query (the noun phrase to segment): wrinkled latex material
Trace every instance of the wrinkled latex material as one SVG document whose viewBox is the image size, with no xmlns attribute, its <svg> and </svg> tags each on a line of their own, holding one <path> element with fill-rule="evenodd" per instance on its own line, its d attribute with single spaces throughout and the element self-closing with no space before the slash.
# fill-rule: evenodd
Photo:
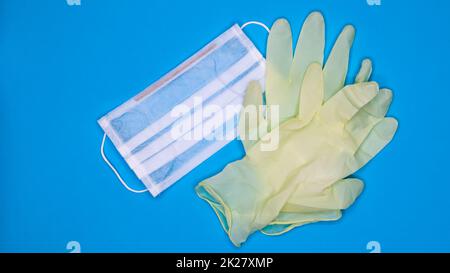
<svg viewBox="0 0 450 273">
<path fill-rule="evenodd" d="M 347 26 L 338 38 L 323 69 L 322 67 L 324 36 L 324 25 L 322 15 L 313 12 L 306 20 L 299 39 L 294 57 L 292 59 L 292 41 L 290 27 L 286 20 L 278 20 L 272 28 L 268 39 L 266 82 L 266 106 L 280 105 L 280 122 L 266 121 L 263 114 L 257 127 L 269 125 L 266 137 L 279 132 L 279 147 L 273 151 L 261 150 L 262 141 L 243 141 L 247 154 L 243 159 L 230 164 L 219 174 L 200 183 L 196 188 L 198 195 L 212 206 L 233 243 L 238 246 L 254 231 L 259 230 L 271 235 L 281 234 L 297 226 L 312 222 L 336 220 L 341 217 L 341 210 L 351 205 L 364 188 L 360 179 L 346 178 L 364 165 L 390 142 L 397 128 L 397 120 L 384 117 L 392 100 L 392 93 L 388 90 L 379 88 L 377 83 L 368 81 L 372 68 L 369 60 L 364 61 L 353 85 L 344 86 L 348 64 L 349 52 L 354 36 L 354 28 Z M 257 84 L 250 84 L 244 101 L 246 105 L 262 105 L 261 87 Z M 241 134 L 258 129 L 240 126 Z M 278 130 L 270 130 L 279 125 Z"/>
</svg>

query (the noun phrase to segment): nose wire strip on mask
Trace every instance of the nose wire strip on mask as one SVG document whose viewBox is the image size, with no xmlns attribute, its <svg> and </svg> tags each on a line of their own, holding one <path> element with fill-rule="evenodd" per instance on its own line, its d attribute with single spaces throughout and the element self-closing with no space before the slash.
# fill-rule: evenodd
<svg viewBox="0 0 450 273">
<path fill-rule="evenodd" d="M 142 193 L 147 192 L 150 190 L 148 189 L 137 190 L 128 186 L 128 184 L 124 181 L 119 173 L 112 163 L 110 162 L 104 152 L 104 146 L 106 139 L 106 133 L 104 133 L 100 149 L 101 155 L 103 159 L 114 173 L 118 179 L 126 189 L 132 192 L 137 193 Z M 245 23 L 240 27 L 242 30 L 246 27 L 250 25 L 257 25 L 262 27 L 268 32 L 270 32 L 270 30 L 265 24 L 258 21 L 250 21 Z"/>
</svg>

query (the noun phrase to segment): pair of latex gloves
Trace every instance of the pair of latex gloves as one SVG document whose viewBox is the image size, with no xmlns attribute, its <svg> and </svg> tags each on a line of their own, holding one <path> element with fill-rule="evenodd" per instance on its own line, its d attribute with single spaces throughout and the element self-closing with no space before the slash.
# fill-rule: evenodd
<svg viewBox="0 0 450 273">
<path fill-rule="evenodd" d="M 271 28 L 267 44 L 266 69 L 265 104 L 261 87 L 256 81 L 249 84 L 244 101 L 244 107 L 252 106 L 265 110 L 259 112 L 258 123 L 245 123 L 242 111 L 239 129 L 246 153 L 245 157 L 228 165 L 221 173 L 202 182 L 196 188 L 197 194 L 211 205 L 232 242 L 239 247 L 251 233 L 260 230 L 267 235 L 278 235 L 298 226 L 319 221 L 330 221 L 339 219 L 342 211 L 350 206 L 363 190 L 363 181 L 348 177 L 363 166 L 391 141 L 397 129 L 397 120 L 385 117 L 392 99 L 392 91 L 380 88 L 376 82 L 368 82 L 372 68 L 370 60 L 364 60 L 353 84 L 344 86 L 348 68 L 350 50 L 354 39 L 355 29 L 351 26 L 346 26 L 339 36 L 324 66 L 323 64 L 325 40 L 324 19 L 320 13 L 314 12 L 305 21 L 293 55 L 291 28 L 285 19 L 278 19 Z M 279 139 L 278 148 L 267 151 L 263 146 L 267 140 L 275 137 Z M 274 119 L 269 115 L 271 107 L 279 108 L 279 119 Z M 260 139 L 246 140 L 244 136 L 254 135 L 259 132 Z"/>
</svg>

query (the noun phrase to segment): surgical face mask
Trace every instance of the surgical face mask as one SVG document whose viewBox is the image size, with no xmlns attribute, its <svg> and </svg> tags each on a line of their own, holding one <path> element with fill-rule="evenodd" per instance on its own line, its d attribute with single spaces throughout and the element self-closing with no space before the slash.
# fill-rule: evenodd
<svg viewBox="0 0 450 273">
<path fill-rule="evenodd" d="M 248 82 L 255 80 L 263 82 L 265 70 L 264 58 L 238 25 L 234 25 L 191 57 L 157 81 L 135 96 L 113 110 L 97 121 L 105 132 L 101 148 L 103 158 L 126 188 L 134 192 L 143 192 L 148 191 L 155 197 L 215 153 L 236 137 L 239 109 L 225 111 L 229 105 L 241 105 Z M 136 175 L 147 187 L 143 190 L 135 190 L 127 186 L 114 167 L 105 156 L 103 149 L 107 134 L 116 148 Z M 224 134 L 224 137 L 216 137 Z"/>
</svg>

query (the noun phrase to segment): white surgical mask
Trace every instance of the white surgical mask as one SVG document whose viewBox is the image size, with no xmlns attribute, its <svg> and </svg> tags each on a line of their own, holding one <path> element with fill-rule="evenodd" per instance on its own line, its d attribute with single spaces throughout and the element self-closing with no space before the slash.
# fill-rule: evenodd
<svg viewBox="0 0 450 273">
<path fill-rule="evenodd" d="M 237 136 L 237 120 L 239 116 L 239 109 L 233 112 L 225 109 L 231 105 L 242 105 L 243 98 L 248 82 L 255 80 L 260 81 L 262 85 L 265 71 L 265 60 L 238 25 L 234 25 L 195 54 L 170 72 L 138 94 L 110 112 L 97 121 L 105 132 L 101 148 L 103 158 L 126 188 L 134 192 L 143 192 L 147 191 L 156 196 L 214 154 Z M 147 187 L 143 190 L 136 190 L 129 187 L 106 157 L 103 150 L 106 134 L 110 139 L 116 148 L 136 175 Z M 208 115 L 201 115 L 205 108 L 209 109 Z M 265 26 L 258 22 L 250 22 L 243 25 L 254 24 Z M 224 133 L 225 129 L 225 137 L 210 137 Z"/>
</svg>

